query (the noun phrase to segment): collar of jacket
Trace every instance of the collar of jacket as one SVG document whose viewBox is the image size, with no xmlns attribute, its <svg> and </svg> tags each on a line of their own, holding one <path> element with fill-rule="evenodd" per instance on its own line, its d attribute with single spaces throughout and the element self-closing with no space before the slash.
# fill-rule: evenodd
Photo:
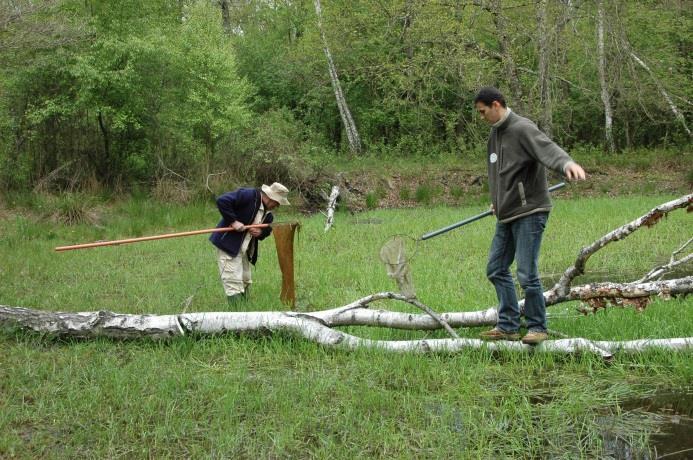
<svg viewBox="0 0 693 460">
<path fill-rule="evenodd" d="M 504 130 L 509 124 L 511 120 L 515 116 L 513 111 L 509 108 L 508 107 L 505 118 L 499 121 L 494 127 L 497 130 Z"/>
<path fill-rule="evenodd" d="M 255 205 L 251 218 L 251 224 L 253 219 L 254 220 L 260 207 L 262 194 L 260 189 L 255 188 L 256 197 L 255 201 Z"/>
</svg>

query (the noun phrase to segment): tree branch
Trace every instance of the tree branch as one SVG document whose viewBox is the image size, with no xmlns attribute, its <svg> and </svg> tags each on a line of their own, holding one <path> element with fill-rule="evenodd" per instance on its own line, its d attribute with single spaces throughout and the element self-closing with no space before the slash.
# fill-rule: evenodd
<svg viewBox="0 0 693 460">
<path fill-rule="evenodd" d="M 623 239 L 644 225 L 649 227 L 654 225 L 663 217 L 673 210 L 680 208 L 691 208 L 693 201 L 693 194 L 689 194 L 672 201 L 662 204 L 654 208 L 646 214 L 631 222 L 616 229 L 594 242 L 590 245 L 582 248 L 573 266 L 567 269 L 553 289 L 560 296 L 567 295 L 570 285 L 575 278 L 584 273 L 587 260 L 597 251 L 611 242 Z"/>
</svg>

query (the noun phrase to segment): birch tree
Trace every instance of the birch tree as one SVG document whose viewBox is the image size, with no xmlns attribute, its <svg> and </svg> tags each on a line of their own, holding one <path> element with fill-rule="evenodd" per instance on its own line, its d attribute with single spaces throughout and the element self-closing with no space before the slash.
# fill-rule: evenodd
<svg viewBox="0 0 693 460">
<path fill-rule="evenodd" d="M 660 93 L 666 102 L 674 117 L 682 126 L 690 138 L 692 133 L 687 124 L 685 118 L 676 105 L 671 97 L 655 74 L 646 63 L 633 52 L 627 44 L 626 45 L 628 49 L 627 51 L 630 57 L 640 66 L 646 70 L 646 71 L 655 83 Z"/>
<path fill-rule="evenodd" d="M 609 88 L 607 82 L 606 72 L 605 39 L 605 9 L 604 0 L 598 0 L 597 5 L 597 47 L 598 69 L 599 79 L 601 91 L 601 98 L 604 108 L 604 124 L 605 138 L 607 150 L 611 153 L 615 151 L 615 144 L 613 136 L 613 111 L 610 98 Z"/>
<path fill-rule="evenodd" d="M 341 119 L 345 129 L 351 152 L 358 154 L 361 150 L 361 141 L 358 131 L 343 93 L 337 70 L 332 57 L 323 28 L 322 19 L 322 13 L 320 0 L 314 0 L 314 5 L 317 18 L 318 27 L 323 46 L 323 48 L 328 64 L 328 68 L 332 85 Z"/>
</svg>

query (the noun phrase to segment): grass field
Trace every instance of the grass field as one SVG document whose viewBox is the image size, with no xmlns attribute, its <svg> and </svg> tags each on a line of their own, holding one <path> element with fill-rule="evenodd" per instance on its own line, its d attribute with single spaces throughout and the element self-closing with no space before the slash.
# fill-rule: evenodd
<svg viewBox="0 0 693 460">
<path fill-rule="evenodd" d="M 653 448 L 651 436 L 664 426 L 659 418 L 631 408 L 634 403 L 665 392 L 690 399 L 693 364 L 690 353 L 651 352 L 635 355 L 618 355 L 610 365 L 593 356 L 497 353 L 478 350 L 452 355 L 395 355 L 374 351 L 347 352 L 325 349 L 287 334 L 258 337 L 188 337 L 167 342 L 58 340 L 7 329 L 0 331 L 0 458 L 592 458 L 612 455 L 623 446 L 641 453 Z M 212 247 L 203 236 L 65 253 L 51 252 L 58 245 L 212 227 L 219 219 L 213 204 L 178 206 L 133 199 L 105 207 L 98 225 L 59 226 L 18 210 L 6 211 L 0 221 L 0 304 L 66 311 L 108 310 L 126 313 L 169 313 L 224 310 L 226 306 Z M 300 220 L 303 226 L 296 247 L 298 309 L 315 310 L 343 305 L 367 294 L 395 288 L 378 259 L 378 248 L 393 234 L 419 235 L 485 210 L 478 207 L 431 207 L 405 210 L 375 210 L 355 215 L 337 212 L 335 229 L 324 235 L 324 218 L 278 213 L 278 220 Z M 480 310 L 495 304 L 495 293 L 483 274 L 494 223 L 490 218 L 420 244 L 411 266 L 419 299 L 439 311 Z M 581 247 L 674 196 L 633 196 L 617 198 L 557 199 L 545 234 L 540 267 L 548 282 L 570 265 Z M 608 340 L 693 336 L 692 299 L 656 300 L 641 314 L 628 309 L 610 309 L 591 316 L 576 315 L 574 303 L 550 307 L 550 327 L 571 336 Z M 678 210 L 657 225 L 607 247 L 589 260 L 586 280 L 636 280 L 689 238 L 691 215 Z M 281 282 L 272 240 L 262 243 L 249 309 L 283 310 L 278 298 Z M 348 332 L 365 337 L 388 339 L 443 337 L 443 332 L 396 331 L 351 327 Z M 373 306 L 408 311 L 406 306 L 382 301 Z M 461 336 L 476 337 L 480 329 L 461 329 Z"/>
</svg>

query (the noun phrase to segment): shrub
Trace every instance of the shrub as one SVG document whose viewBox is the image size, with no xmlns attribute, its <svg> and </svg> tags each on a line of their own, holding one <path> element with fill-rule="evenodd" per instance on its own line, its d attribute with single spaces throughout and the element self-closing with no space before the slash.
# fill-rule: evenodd
<svg viewBox="0 0 693 460">
<path fill-rule="evenodd" d="M 450 189 L 450 195 L 454 198 L 458 200 L 462 198 L 463 197 L 465 192 L 463 188 L 460 186 L 452 186 Z"/>
<path fill-rule="evenodd" d="M 437 190 L 429 184 L 420 184 L 417 188 L 415 192 L 415 200 L 420 203 L 427 204 L 431 203 L 433 197 L 437 194 Z"/>
<path fill-rule="evenodd" d="M 155 200 L 168 203 L 173 203 L 186 204 L 191 202 L 195 196 L 195 191 L 191 189 L 187 182 L 183 180 L 174 180 L 167 178 L 163 178 L 156 181 L 151 192 L 151 195 Z"/>
<path fill-rule="evenodd" d="M 373 209 L 377 207 L 379 200 L 378 195 L 374 192 L 370 192 L 368 193 L 367 193 L 365 198 L 366 202 L 366 207 L 369 209 Z"/>
<path fill-rule="evenodd" d="M 100 220 L 100 212 L 97 210 L 95 198 L 81 193 L 73 193 L 69 192 L 58 196 L 49 197 L 46 201 L 44 207 L 44 216 L 48 218 L 52 221 L 70 225 L 89 224 L 94 225 L 98 224 Z"/>
<path fill-rule="evenodd" d="M 271 183 L 277 181 L 281 182 L 291 189 L 297 188 L 314 176 L 315 170 L 314 166 L 304 160 L 302 154 L 310 149 L 311 137 L 306 127 L 301 123 L 295 120 L 289 111 L 285 109 L 280 109 L 267 112 L 258 116 L 251 130 L 240 134 L 226 146 L 227 150 L 227 156 L 223 161 L 225 170 L 231 170 L 247 183 Z"/>
</svg>

